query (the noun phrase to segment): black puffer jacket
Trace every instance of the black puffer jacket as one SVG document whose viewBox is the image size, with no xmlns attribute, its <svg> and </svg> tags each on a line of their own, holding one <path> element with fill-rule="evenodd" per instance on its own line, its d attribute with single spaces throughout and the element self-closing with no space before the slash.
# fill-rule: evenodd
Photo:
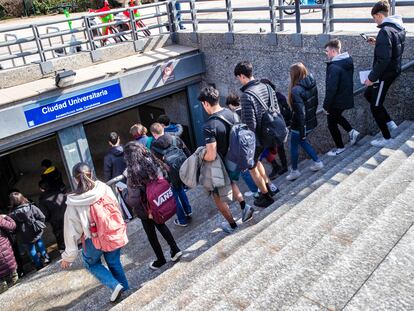
<svg viewBox="0 0 414 311">
<path fill-rule="evenodd" d="M 241 88 L 241 90 L 243 93 L 240 99 L 241 103 L 241 121 L 247 125 L 252 132 L 257 132 L 258 128 L 261 123 L 262 117 L 266 110 L 254 97 L 244 92 L 249 91 L 254 93 L 268 106 L 270 106 L 269 92 L 267 86 L 263 83 L 258 80 L 252 80 Z M 278 113 L 280 112 L 277 104 L 277 100 L 275 92 L 271 92 L 274 97 L 275 107 Z"/>
<path fill-rule="evenodd" d="M 381 29 L 380 30 L 377 37 L 375 46 L 373 68 L 368 77 L 370 81 L 374 82 L 378 80 L 393 80 L 399 75 L 401 71 L 402 55 L 404 51 L 406 32 L 404 28 L 401 16 L 390 16 L 384 20 L 382 24 L 377 27 Z"/>
<path fill-rule="evenodd" d="M 104 175 L 105 181 L 109 181 L 109 180 L 122 174 L 126 168 L 126 164 L 123 155 L 124 155 L 124 151 L 122 146 L 117 146 L 111 148 L 104 158 Z"/>
<path fill-rule="evenodd" d="M 354 107 L 353 84 L 353 80 L 354 66 L 352 56 L 351 58 L 347 52 L 334 57 L 332 61 L 327 63 L 326 78 L 326 94 L 323 107 L 328 112 L 332 109 L 346 110 Z"/>
<path fill-rule="evenodd" d="M 313 129 L 317 126 L 317 122 L 316 113 L 318 105 L 318 93 L 316 83 L 316 81 L 311 74 L 304 79 L 299 81 L 297 85 L 292 88 L 292 109 L 293 113 L 291 125 L 291 129 L 295 130 L 300 132 L 300 136 L 303 140 L 306 136 L 306 133 Z"/>
<path fill-rule="evenodd" d="M 28 244 L 33 243 L 39 239 L 40 239 L 43 233 L 43 229 L 45 228 L 45 216 L 38 207 L 31 203 L 27 203 L 16 207 L 9 216 L 16 222 L 17 228 L 16 228 L 18 239 L 23 243 Z M 35 230 L 31 224 L 30 218 L 32 218 L 33 216 L 36 221 L 38 227 L 42 227 L 42 230 L 39 231 Z"/>
</svg>

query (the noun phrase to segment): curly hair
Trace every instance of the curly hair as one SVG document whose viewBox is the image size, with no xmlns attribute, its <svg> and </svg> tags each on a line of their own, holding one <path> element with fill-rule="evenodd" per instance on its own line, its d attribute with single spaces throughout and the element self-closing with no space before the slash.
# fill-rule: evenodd
<svg viewBox="0 0 414 311">
<path fill-rule="evenodd" d="M 166 175 L 166 165 L 157 158 L 143 145 L 136 141 L 131 141 L 125 145 L 124 150 L 124 156 L 127 166 L 127 170 L 128 182 L 131 186 L 135 188 L 139 187 L 144 186 L 149 183 L 149 182 L 158 178 L 160 172 L 164 175 Z"/>
</svg>

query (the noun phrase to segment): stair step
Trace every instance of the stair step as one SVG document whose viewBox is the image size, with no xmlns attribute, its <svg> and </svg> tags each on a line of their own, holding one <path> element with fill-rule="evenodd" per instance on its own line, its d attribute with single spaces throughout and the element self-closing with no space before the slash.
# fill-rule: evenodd
<svg viewBox="0 0 414 311">
<path fill-rule="evenodd" d="M 370 199 L 361 204 L 361 218 L 365 213 L 367 220 L 363 222 L 353 223 L 356 231 L 368 224 L 367 229 L 356 238 L 348 249 L 303 295 L 331 309 L 342 309 L 369 277 L 372 272 L 387 255 L 394 245 L 412 224 L 414 220 L 414 211 L 411 204 L 402 203 L 410 198 L 412 203 L 414 172 L 414 156 L 411 156 L 395 174 L 386 179 L 382 185 L 377 189 Z M 396 193 L 403 191 L 408 184 L 407 190 L 390 205 L 388 197 L 394 197 Z M 342 224 L 346 227 L 350 226 L 357 213 L 343 220 Z M 392 183 L 396 183 L 403 177 L 408 179 L 399 183 L 397 188 Z M 374 215 L 369 215 L 368 210 L 372 210 Z M 332 234 L 335 235 L 335 229 Z"/>
<path fill-rule="evenodd" d="M 412 310 L 414 305 L 414 249 L 413 245 L 414 237 L 414 227 L 413 223 L 409 229 L 384 260 L 364 284 L 344 309 L 346 311 L 373 309 L 371 310 Z M 400 200 L 400 204 L 412 209 L 412 200 L 414 194 L 412 191 L 410 195 Z"/>
<path fill-rule="evenodd" d="M 129 303 L 135 307 L 142 307 L 154 298 L 157 298 L 153 295 L 154 289 L 159 288 L 160 286 L 171 289 L 173 286 L 176 293 L 186 288 L 186 284 L 190 284 L 196 280 L 198 273 L 203 274 L 203 270 L 207 270 L 214 262 L 214 256 L 218 256 L 223 259 L 234 251 L 234 247 L 227 245 L 229 236 L 226 240 L 225 249 L 221 248 L 221 252 L 210 255 L 207 259 L 204 255 L 202 260 L 198 258 L 191 263 L 191 266 L 187 264 L 185 268 L 180 271 L 180 267 L 178 265 L 174 267 L 149 284 L 140 289 L 141 290 L 132 296 L 137 298 L 135 299 L 131 297 L 124 301 L 126 302 L 118 305 L 115 309 L 127 308 Z M 174 298 L 175 294 L 169 294 L 158 298 L 159 303 L 157 305 L 153 304 L 149 305 L 149 309 L 153 308 L 156 309 L 164 304 L 169 300 Z M 243 233 L 248 229 L 245 229 L 237 234 L 243 236 L 238 240 L 242 240 L 245 236 Z M 401 125 L 401 130 L 405 129 L 410 124 L 408 123 Z M 276 219 L 265 219 L 260 224 L 265 221 L 268 224 Z M 282 203 L 287 201 L 286 195 L 280 197 L 284 199 Z M 255 234 L 261 230 L 263 229 L 252 231 L 251 235 Z M 270 209 L 266 209 L 259 214 L 262 219 L 262 213 L 267 211 Z M 349 154 L 356 151 L 351 148 Z M 301 184 L 298 189 L 303 188 L 303 184 Z M 174 275 L 174 281 L 169 275 Z M 365 142 L 368 142 L 369 138 L 365 138 Z M 312 177 L 316 176 L 318 174 L 313 174 Z M 337 162 L 340 158 L 339 156 L 336 160 Z M 196 274 L 195 277 L 191 275 Z M 303 183 L 303 180 L 299 183 Z"/>
<path fill-rule="evenodd" d="M 337 259 L 342 254 L 346 254 L 355 244 L 360 243 L 360 238 L 365 230 L 371 226 L 371 224 L 381 214 L 394 199 L 407 185 L 402 186 L 398 189 L 393 191 L 391 182 L 398 180 L 402 176 L 406 176 L 414 179 L 414 172 L 410 172 L 404 175 L 408 167 L 413 164 L 414 156 L 412 156 L 394 173 L 387 177 L 382 184 L 358 204 L 358 201 L 348 200 L 341 198 L 340 203 L 333 207 L 329 217 L 322 219 L 316 224 L 312 230 L 321 237 L 315 246 L 312 247 L 303 257 L 298 260 L 290 260 L 285 256 L 281 261 L 289 260 L 289 267 L 284 271 L 277 271 L 281 276 L 266 290 L 257 299 L 251 306 L 250 310 L 254 310 L 265 305 L 270 306 L 282 305 L 287 306 L 294 304 L 297 299 L 303 294 L 304 290 L 320 277 Z M 354 222 L 354 219 L 358 217 L 363 218 L 367 210 L 372 210 L 375 203 L 376 205 L 377 215 L 372 215 L 364 218 L 365 222 Z M 353 228 L 354 231 L 352 236 L 338 235 L 336 229 L 342 227 Z M 387 199 L 378 203 L 378 197 L 387 190 Z M 336 294 L 335 290 L 331 287 L 327 287 L 327 292 Z M 381 165 L 375 170 L 381 170 L 387 163 L 388 160 Z M 355 203 L 344 204 L 341 202 L 354 201 Z M 278 293 L 269 298 L 269 293 Z M 339 224 L 334 228 L 334 224 L 340 220 Z M 325 206 L 318 206 L 317 208 L 325 209 Z M 345 285 L 339 282 L 341 288 Z M 368 178 L 359 184 L 365 183 Z M 358 205 L 352 209 L 352 205 Z M 321 301 L 313 299 L 311 300 L 320 302 Z M 372 242 L 372 239 L 365 239 Z M 309 232 L 309 237 L 313 234 Z M 309 297 L 306 293 L 304 297 Z M 308 244 L 301 243 L 303 246 Z M 377 178 L 380 177 L 377 173 Z"/>
<path fill-rule="evenodd" d="M 222 265 L 216 268 L 216 273 L 209 272 L 208 279 L 216 283 L 210 283 L 202 277 L 193 287 L 196 292 L 186 293 L 185 291 L 181 296 L 189 296 L 193 297 L 193 303 L 188 307 L 201 310 L 213 302 L 208 299 L 216 299 L 221 296 L 235 297 L 238 302 L 246 303 L 251 300 L 253 290 L 258 294 L 260 294 L 265 284 L 269 281 L 269 267 L 265 265 L 259 270 L 261 274 L 257 275 L 255 271 L 257 266 L 250 260 L 249 254 L 253 253 L 265 263 L 272 260 L 273 252 L 269 253 L 268 249 L 274 250 L 275 253 L 279 252 L 290 239 L 295 237 L 302 231 L 303 226 L 293 224 L 294 231 L 287 236 L 288 241 L 283 241 L 277 240 L 281 234 L 283 228 L 282 224 L 285 219 L 285 216 L 274 225 L 274 228 L 266 230 L 267 235 L 260 234 L 260 240 L 255 239 L 244 246 L 242 250 L 233 256 L 233 260 L 229 266 L 237 266 L 238 269 L 233 269 L 230 274 L 225 274 L 226 270 Z M 246 287 L 241 289 L 238 287 L 231 293 L 227 292 L 236 287 L 230 282 L 234 282 L 245 277 L 252 282 L 246 282 Z M 309 204 L 304 205 L 306 210 L 311 205 L 307 202 L 312 196 L 314 205 L 320 200 L 319 189 L 302 202 Z M 295 220 L 300 214 L 301 210 L 296 205 L 295 209 L 291 210 L 287 216 Z M 401 145 L 405 139 L 413 134 L 413 130 L 399 139 Z M 208 286 L 208 284 L 223 284 L 223 288 L 216 286 Z M 202 296 L 203 304 L 194 297 Z M 273 243 L 269 245 L 268 240 L 279 241 L 279 243 Z M 361 177 L 363 169 L 359 169 L 360 173 L 354 176 Z M 329 188 L 329 182 L 322 187 Z M 256 283 L 252 288 L 249 283 Z M 257 253 L 258 246 L 262 252 Z M 358 167 L 361 163 L 353 163 Z M 243 261 L 243 265 L 237 264 Z M 242 300 L 245 293 L 245 301 Z M 276 278 L 279 275 L 272 275 Z M 335 193 L 340 192 L 335 189 Z M 367 173 L 371 172 L 368 169 Z M 373 150 L 379 150 L 374 148 Z M 294 256 L 298 255 L 294 253 Z M 276 236 L 272 239 L 275 234 Z"/>
</svg>

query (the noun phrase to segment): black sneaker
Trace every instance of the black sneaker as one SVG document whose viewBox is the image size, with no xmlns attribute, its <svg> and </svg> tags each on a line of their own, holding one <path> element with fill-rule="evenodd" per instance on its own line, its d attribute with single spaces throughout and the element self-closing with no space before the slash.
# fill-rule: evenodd
<svg viewBox="0 0 414 311">
<path fill-rule="evenodd" d="M 269 176 L 269 179 L 272 180 L 276 179 L 278 177 L 279 173 L 280 170 L 278 169 L 274 169 L 273 167 L 272 171 Z"/>
<path fill-rule="evenodd" d="M 278 174 L 281 175 L 286 174 L 284 173 L 288 172 L 288 168 L 287 167 L 283 167 L 279 170 Z"/>
<path fill-rule="evenodd" d="M 157 260 L 153 262 L 149 265 L 150 269 L 155 270 L 157 270 L 163 266 L 166 262 L 165 260 L 161 261 L 159 260 Z"/>
<path fill-rule="evenodd" d="M 259 198 L 254 201 L 254 205 L 256 206 L 265 208 L 269 206 L 273 203 L 274 203 L 274 199 L 267 195 L 260 194 Z"/>
<path fill-rule="evenodd" d="M 180 260 L 178 259 L 182 256 L 182 252 L 178 249 L 175 251 L 171 251 L 171 260 L 174 262 L 178 260 Z"/>
<path fill-rule="evenodd" d="M 267 188 L 268 192 L 271 197 L 275 196 L 278 192 L 280 192 L 279 188 L 275 185 L 274 184 L 270 184 L 270 186 L 267 185 Z"/>
</svg>

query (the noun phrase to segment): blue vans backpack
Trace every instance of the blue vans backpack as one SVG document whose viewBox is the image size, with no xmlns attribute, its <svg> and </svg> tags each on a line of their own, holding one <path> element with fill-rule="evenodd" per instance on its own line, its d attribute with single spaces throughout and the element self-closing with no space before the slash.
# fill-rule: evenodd
<svg viewBox="0 0 414 311">
<path fill-rule="evenodd" d="M 228 166 L 236 167 L 236 171 L 244 171 L 249 169 L 253 167 L 255 162 L 254 159 L 255 148 L 256 144 L 256 140 L 254 132 L 250 130 L 246 124 L 240 123 L 232 123 L 223 116 L 221 115 L 215 115 L 211 117 L 220 120 L 229 126 L 230 130 L 229 135 L 229 146 L 228 151 L 224 160 Z"/>
</svg>

